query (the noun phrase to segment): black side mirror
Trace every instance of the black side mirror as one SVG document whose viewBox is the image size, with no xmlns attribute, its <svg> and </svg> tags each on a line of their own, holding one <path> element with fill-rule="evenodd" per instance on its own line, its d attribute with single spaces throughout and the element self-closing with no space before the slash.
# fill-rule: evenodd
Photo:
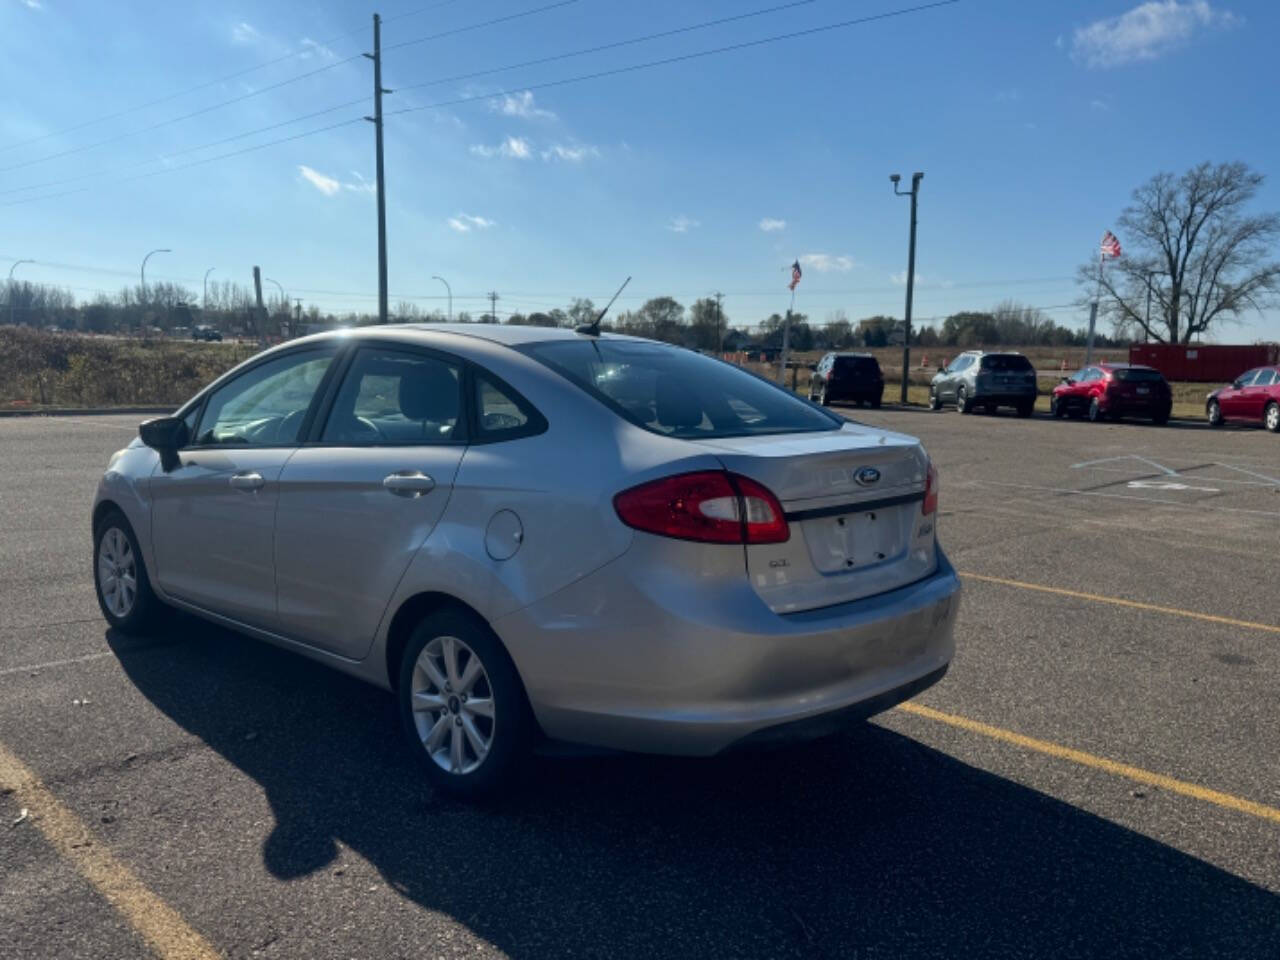
<svg viewBox="0 0 1280 960">
<path fill-rule="evenodd" d="M 1062 377 L 1061 379 L 1060 377 L 1060 382 L 1064 384 L 1071 383 L 1070 378 L 1066 377 Z"/>
<path fill-rule="evenodd" d="M 161 457 L 161 466 L 167 473 L 178 465 L 177 451 L 189 443 L 189 433 L 186 423 L 182 418 L 170 416 L 157 418 L 143 422 L 139 427 L 139 436 L 145 445 L 157 451 Z"/>
</svg>

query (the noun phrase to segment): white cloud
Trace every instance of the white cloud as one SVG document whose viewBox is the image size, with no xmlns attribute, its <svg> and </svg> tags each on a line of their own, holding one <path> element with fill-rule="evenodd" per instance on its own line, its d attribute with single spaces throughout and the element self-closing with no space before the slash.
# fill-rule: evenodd
<svg viewBox="0 0 1280 960">
<path fill-rule="evenodd" d="M 352 170 L 351 173 L 355 180 L 354 182 L 344 182 L 341 187 L 347 191 L 372 195 L 376 194 L 376 183 L 367 179 L 357 171 Z"/>
<path fill-rule="evenodd" d="M 43 5 L 39 0 L 20 0 L 21 3 L 29 9 L 34 10 L 41 10 Z"/>
<path fill-rule="evenodd" d="M 261 39 L 260 33 L 251 25 L 248 22 L 242 21 L 237 23 L 232 27 L 231 36 L 232 42 L 239 45 L 250 45 L 257 44 Z"/>
<path fill-rule="evenodd" d="M 926 275 L 916 271 L 914 280 L 915 286 L 929 286 L 945 288 L 953 287 L 953 281 L 939 278 L 933 275 Z M 904 286 L 906 282 L 906 271 L 904 270 L 890 275 L 891 283 Z"/>
<path fill-rule="evenodd" d="M 496 225 L 494 221 L 481 216 L 474 216 L 459 212 L 455 217 L 448 218 L 447 225 L 457 232 L 464 233 L 469 232 L 473 229 L 484 230 Z"/>
<path fill-rule="evenodd" d="M 470 146 L 470 153 L 484 158 L 503 157 L 517 159 L 528 159 L 532 152 L 532 146 L 530 142 L 522 137 L 508 136 L 502 143 L 496 146 L 478 144 Z"/>
<path fill-rule="evenodd" d="M 596 146 L 588 145 L 565 145 L 557 143 L 542 151 L 541 156 L 544 161 L 550 161 L 554 160 L 574 163 L 578 163 L 588 158 L 600 158 L 600 151 Z"/>
<path fill-rule="evenodd" d="M 690 229 L 699 227 L 701 223 L 682 214 L 671 219 L 667 225 L 667 229 L 675 233 L 687 233 Z"/>
<path fill-rule="evenodd" d="M 514 116 L 529 119 L 555 119 L 556 115 L 551 111 L 536 106 L 534 96 L 531 91 L 526 90 L 515 94 L 505 94 L 501 97 L 490 101 L 490 109 L 508 116 Z"/>
<path fill-rule="evenodd" d="M 1212 28 L 1226 28 L 1239 25 L 1243 20 L 1232 12 L 1213 8 L 1207 0 L 1150 0 L 1118 16 L 1099 20 L 1075 30 L 1071 43 L 1071 57 L 1091 68 L 1109 68 L 1140 61 L 1150 61 L 1186 45 L 1197 31 Z"/>
<path fill-rule="evenodd" d="M 1103 100 L 1095 98 L 1090 101 L 1090 107 L 1095 110 L 1106 112 L 1110 112 L 1111 108 L 1110 104 Z"/>
<path fill-rule="evenodd" d="M 809 253 L 801 256 L 799 260 L 802 265 L 819 273 L 836 272 L 847 272 L 852 269 L 855 264 L 853 258 L 846 255 L 833 255 L 825 253 Z"/>
<path fill-rule="evenodd" d="M 310 183 L 325 196 L 332 196 L 338 193 L 342 186 L 338 180 L 327 176 L 306 165 L 299 165 L 298 170 L 302 177 Z"/>
<path fill-rule="evenodd" d="M 308 37 L 303 37 L 300 44 L 303 49 L 300 55 L 300 59 L 306 59 L 314 55 L 326 60 L 330 60 L 335 59 L 336 55 L 330 48 Z"/>
<path fill-rule="evenodd" d="M 760 230 L 766 232 L 772 232 L 784 230 L 786 226 L 786 220 L 765 217 L 761 219 L 758 224 Z"/>
</svg>

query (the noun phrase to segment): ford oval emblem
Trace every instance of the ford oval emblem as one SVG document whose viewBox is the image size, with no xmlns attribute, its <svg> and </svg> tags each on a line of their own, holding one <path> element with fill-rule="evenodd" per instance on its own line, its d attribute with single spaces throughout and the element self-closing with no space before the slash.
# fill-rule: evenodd
<svg viewBox="0 0 1280 960">
<path fill-rule="evenodd" d="M 881 477 L 880 471 L 872 467 L 863 467 L 856 472 L 854 478 L 856 483 L 862 486 L 870 486 L 878 482 Z"/>
</svg>

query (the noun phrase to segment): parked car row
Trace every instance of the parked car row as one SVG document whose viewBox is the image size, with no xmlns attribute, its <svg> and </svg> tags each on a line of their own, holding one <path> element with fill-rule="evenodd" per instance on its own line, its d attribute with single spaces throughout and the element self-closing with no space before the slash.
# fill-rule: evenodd
<svg viewBox="0 0 1280 960">
<path fill-rule="evenodd" d="M 1082 368 L 1056 385 L 1049 396 L 1051 417 L 1087 417 L 1091 422 L 1137 417 L 1164 426 L 1172 411 L 1172 389 L 1163 374 L 1153 367 L 1133 363 L 1099 362 Z M 1013 408 L 1019 417 L 1031 417 L 1039 391 L 1036 372 L 1029 359 L 1019 353 L 972 350 L 959 354 L 933 377 L 929 391 L 929 408 L 937 411 L 948 405 L 965 415 L 978 410 L 993 413 L 1000 407 Z M 1205 410 L 1208 423 L 1216 428 L 1227 422 L 1258 423 L 1280 434 L 1280 365 L 1259 367 L 1245 372 L 1230 385 L 1208 394 Z M 827 353 L 812 369 L 808 394 L 810 401 L 824 406 L 839 402 L 880 407 L 885 381 L 875 357 L 868 353 Z"/>
</svg>

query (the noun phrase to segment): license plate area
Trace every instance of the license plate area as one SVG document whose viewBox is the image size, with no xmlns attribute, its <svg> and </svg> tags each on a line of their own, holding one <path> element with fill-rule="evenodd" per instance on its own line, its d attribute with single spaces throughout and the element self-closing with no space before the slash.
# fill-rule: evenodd
<svg viewBox="0 0 1280 960">
<path fill-rule="evenodd" d="M 1150 394 L 1150 388 L 1145 386 L 1138 386 L 1135 391 L 1137 395 L 1142 396 Z"/>
<path fill-rule="evenodd" d="M 812 561 L 820 572 L 831 574 L 855 571 L 893 560 L 902 552 L 905 539 L 902 528 L 902 506 L 893 506 L 880 509 L 849 512 L 805 521 L 803 528 Z"/>
</svg>

